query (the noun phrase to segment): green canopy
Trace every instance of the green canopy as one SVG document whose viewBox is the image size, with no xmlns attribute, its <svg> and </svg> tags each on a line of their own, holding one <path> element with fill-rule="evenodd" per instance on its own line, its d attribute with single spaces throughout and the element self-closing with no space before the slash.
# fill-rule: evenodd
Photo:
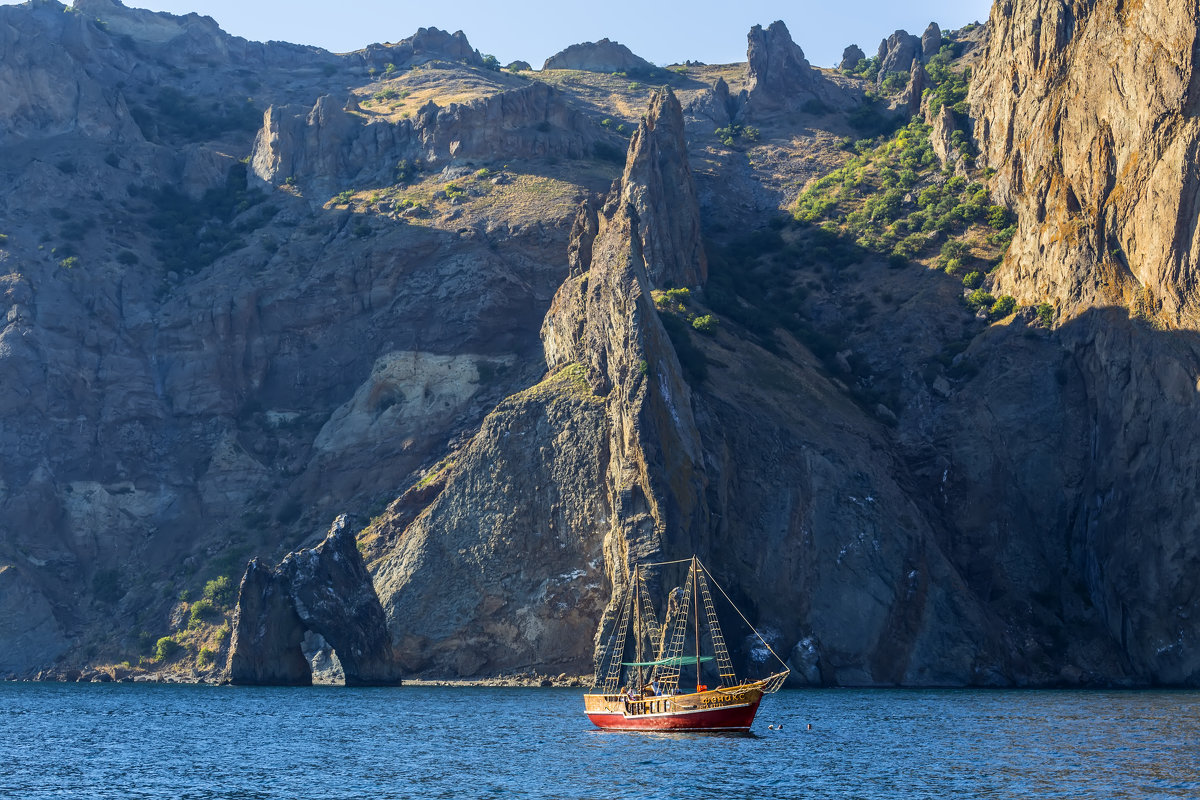
<svg viewBox="0 0 1200 800">
<path fill-rule="evenodd" d="M 693 665 L 699 662 L 707 662 L 713 660 L 714 656 L 703 656 L 699 657 L 691 656 L 668 658 L 655 661 L 641 662 L 622 662 L 622 666 L 637 666 L 641 667 L 664 666 L 676 666 Z"/>
</svg>

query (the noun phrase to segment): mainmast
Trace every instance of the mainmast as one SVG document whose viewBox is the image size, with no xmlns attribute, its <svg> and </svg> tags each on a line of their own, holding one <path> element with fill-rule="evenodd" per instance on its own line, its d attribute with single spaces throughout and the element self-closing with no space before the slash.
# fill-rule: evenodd
<svg viewBox="0 0 1200 800">
<path fill-rule="evenodd" d="M 696 556 L 693 556 L 691 568 L 692 586 L 695 646 L 696 668 L 696 682 L 698 691 L 701 684 L 700 649 L 699 626 L 699 621 L 697 584 L 698 562 Z"/>
<path fill-rule="evenodd" d="M 639 566 L 635 565 L 632 577 L 634 586 L 635 622 L 635 646 L 636 662 L 638 662 L 636 687 L 638 696 L 642 694 L 643 684 L 643 673 L 641 664 L 644 660 L 641 609 Z"/>
</svg>

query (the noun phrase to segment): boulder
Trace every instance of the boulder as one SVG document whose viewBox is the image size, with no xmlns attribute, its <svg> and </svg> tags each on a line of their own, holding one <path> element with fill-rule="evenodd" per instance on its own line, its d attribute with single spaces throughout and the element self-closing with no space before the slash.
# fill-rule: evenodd
<svg viewBox="0 0 1200 800">
<path fill-rule="evenodd" d="M 505 65 L 505 69 L 510 72 L 527 71 L 533 70 L 531 66 L 528 62 L 521 60 L 517 60 Z"/>
<path fill-rule="evenodd" d="M 845 71 L 851 71 L 861 62 L 866 58 L 865 54 L 857 44 L 852 44 L 844 49 L 842 58 L 839 64 L 839 69 Z"/>
</svg>

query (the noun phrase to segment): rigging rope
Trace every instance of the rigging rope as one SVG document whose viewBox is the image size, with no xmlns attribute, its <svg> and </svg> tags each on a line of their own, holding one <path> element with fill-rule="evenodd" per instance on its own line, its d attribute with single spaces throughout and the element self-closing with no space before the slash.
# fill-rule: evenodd
<svg viewBox="0 0 1200 800">
<path fill-rule="evenodd" d="M 710 570 L 701 564 L 700 567 L 712 578 L 712 582 L 725 598 L 730 605 L 767 649 L 780 663 L 786 669 L 790 670 L 785 661 L 781 658 L 778 655 L 768 643 L 736 606 L 717 580 L 712 575 Z"/>
</svg>

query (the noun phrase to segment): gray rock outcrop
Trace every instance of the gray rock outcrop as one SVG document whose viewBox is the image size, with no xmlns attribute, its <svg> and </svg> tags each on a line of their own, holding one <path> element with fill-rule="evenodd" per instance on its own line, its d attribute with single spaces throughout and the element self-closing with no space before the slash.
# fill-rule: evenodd
<svg viewBox="0 0 1200 800">
<path fill-rule="evenodd" d="M 921 110 L 923 94 L 928 84 L 928 75 L 922 63 L 915 58 L 911 65 L 908 84 L 900 101 L 905 105 L 910 116 L 916 116 Z"/>
<path fill-rule="evenodd" d="M 940 27 L 936 22 L 931 22 L 924 32 L 921 38 L 921 55 L 923 62 L 926 62 L 940 51 L 944 41 Z"/>
<path fill-rule="evenodd" d="M 830 108 L 842 108 L 857 102 L 842 90 L 809 65 L 801 48 L 794 43 L 786 26 L 782 21 L 776 21 L 767 28 L 755 25 L 748 34 L 746 85 L 746 98 L 739 111 L 740 116 L 751 120 L 757 115 L 796 111 L 815 99 Z"/>
<path fill-rule="evenodd" d="M 842 57 L 839 63 L 839 69 L 846 71 L 852 70 L 866 58 L 865 54 L 857 44 L 852 44 L 844 49 Z"/>
<path fill-rule="evenodd" d="M 1082 607 L 1091 608 L 1130 672 L 1156 682 L 1194 684 L 1200 674 L 1196 601 L 1189 587 L 1200 555 L 1193 533 L 1200 524 L 1192 497 L 1200 435 L 1194 422 L 1198 403 L 1194 377 L 1200 364 L 1196 288 L 1200 241 L 1195 224 L 1199 180 L 1195 168 L 1200 129 L 1194 113 L 1198 70 L 1194 46 L 1200 26 L 1198 10 L 1159 0 L 1134 7 L 1112 0 L 1083 5 L 1019 0 L 993 7 L 989 40 L 969 96 L 982 161 L 996 170 L 994 191 L 1018 216 L 1012 245 L 996 275 L 996 288 L 1030 304 L 1049 302 L 1058 309 L 1062 347 L 1048 409 L 1057 407 L 1043 430 L 1065 437 L 1027 456 L 1053 466 L 1040 482 L 1047 488 L 1025 487 L 1026 506 L 1037 518 L 1061 520 L 1061 535 L 1047 541 L 1060 551 L 1046 560 L 1072 563 Z M 958 463 L 973 465 L 963 486 L 1000 477 L 980 453 L 960 453 Z M 1037 415 L 983 437 L 994 443 Z M 1005 491 L 1003 505 L 1015 507 L 1015 498 Z M 1041 390 L 1030 386 L 1021 396 L 1036 397 Z M 1035 442 L 1042 434 L 1021 433 Z"/>
<path fill-rule="evenodd" d="M 372 44 L 355 54 L 364 66 L 381 71 L 386 70 L 390 65 L 395 68 L 409 67 L 435 60 L 454 61 L 476 66 L 483 66 L 483 60 L 478 51 L 473 49 L 462 30 L 451 33 L 435 28 L 419 28 L 416 33 L 394 44 Z"/>
<path fill-rule="evenodd" d="M 253 559 L 248 566 L 240 586 L 229 660 L 229 678 L 235 684 L 262 685 L 310 685 L 313 671 L 303 649 L 306 635 L 317 635 L 334 652 L 346 685 L 397 685 L 401 677 L 383 610 L 357 546 L 353 527 L 344 514 L 335 521 L 325 539 L 314 547 L 289 554 L 274 570 Z"/>
<path fill-rule="evenodd" d="M 344 101 L 330 95 L 322 96 L 312 108 L 272 107 L 267 110 L 255 143 L 251 162 L 254 174 L 268 185 L 278 185 L 291 176 L 322 202 L 348 186 L 391 180 L 392 168 L 401 158 L 428 168 L 440 168 L 454 160 L 547 157 L 591 159 L 598 141 L 614 146 L 620 139 L 565 102 L 559 91 L 543 83 L 537 82 L 466 103 L 440 107 L 430 101 L 409 120 L 369 122 L 346 108 Z"/>
<path fill-rule="evenodd" d="M 597 42 L 586 42 L 572 45 L 546 59 L 542 69 L 564 69 L 597 72 L 621 72 L 631 75 L 647 75 L 655 70 L 654 65 L 636 55 L 626 46 L 605 38 Z"/>
<path fill-rule="evenodd" d="M 750 93 L 760 103 L 765 97 L 779 101 L 812 92 L 816 77 L 801 48 L 795 44 L 785 24 L 781 21 L 776 21 L 764 30 L 761 25 L 753 26 L 747 36 L 747 86 Z"/>
<path fill-rule="evenodd" d="M 879 79 L 880 83 L 889 73 L 908 71 L 913 60 L 921 58 L 921 39 L 902 30 L 897 30 L 881 43 L 877 53 L 879 60 Z"/>
</svg>

